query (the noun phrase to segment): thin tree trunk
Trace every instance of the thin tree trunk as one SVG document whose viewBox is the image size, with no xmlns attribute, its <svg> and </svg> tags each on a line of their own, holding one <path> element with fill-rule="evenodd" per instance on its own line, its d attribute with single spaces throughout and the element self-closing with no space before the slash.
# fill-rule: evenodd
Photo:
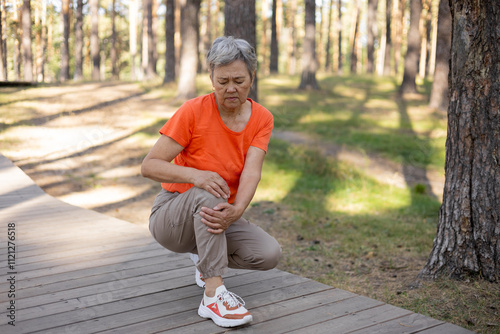
<svg viewBox="0 0 500 334">
<path fill-rule="evenodd" d="M 182 40 L 180 62 L 180 72 L 177 96 L 178 99 L 188 99 L 193 98 L 197 95 L 196 84 L 196 77 L 198 65 L 199 18 L 200 4 L 201 0 L 185 0 L 185 2 L 181 2 L 181 38 Z"/>
<path fill-rule="evenodd" d="M 151 79 L 155 77 L 156 73 L 154 58 L 154 51 L 155 45 L 154 45 L 153 22 L 153 5 L 152 0 L 144 0 L 144 9 L 145 27 L 144 25 L 147 48 L 147 52 L 143 51 L 143 55 L 146 56 L 145 67 L 145 74 L 147 79 Z"/>
<path fill-rule="evenodd" d="M 4 0 L 0 0 L 0 38 L 1 36 L 0 43 L 0 81 L 6 81 L 6 74 L 4 62 L 4 54 L 8 51 L 4 48 L 3 37 L 3 33 L 5 29 L 7 29 L 4 24 L 3 19 L 5 14 L 4 9 Z"/>
<path fill-rule="evenodd" d="M 286 4 L 291 7 L 287 11 L 289 16 L 288 19 L 289 24 L 288 27 L 289 34 L 288 47 L 288 73 L 292 75 L 296 74 L 296 63 L 297 65 L 296 57 L 297 53 L 296 32 L 295 18 L 297 7 L 297 0 L 291 0 Z"/>
<path fill-rule="evenodd" d="M 439 5 L 436 54 L 436 65 L 434 73 L 434 79 L 430 99 L 429 107 L 442 110 L 447 110 L 449 102 L 448 89 L 448 81 L 449 67 L 452 29 L 451 22 L 451 14 L 448 0 L 440 0 Z"/>
<path fill-rule="evenodd" d="M 164 83 L 174 82 L 176 77 L 176 73 L 175 69 L 176 65 L 175 42 L 175 0 L 166 0 L 166 8 L 165 31 L 166 40 L 165 63 L 165 70 Z"/>
<path fill-rule="evenodd" d="M 403 32 L 403 27 L 405 7 L 406 0 L 395 0 L 396 10 L 396 17 L 395 22 L 396 26 L 395 31 L 394 54 L 394 67 L 396 75 L 400 73 L 401 51 L 402 46 Z"/>
<path fill-rule="evenodd" d="M 8 79 L 7 55 L 7 41 L 8 37 L 7 30 L 7 23 L 6 16 L 7 18 L 6 5 L 6 0 L 2 0 L 2 16 L 1 21 L 4 28 L 1 35 L 0 36 L 0 41 L 2 45 L 2 47 L 4 51 L 2 54 L 2 63 L 4 76 L 4 80 L 7 81 Z"/>
<path fill-rule="evenodd" d="M 74 80 L 78 81 L 83 79 L 83 0 L 77 0 L 76 20 L 75 25 L 75 65 Z"/>
<path fill-rule="evenodd" d="M 351 74 L 357 73 L 358 53 L 358 49 L 357 47 L 359 31 L 360 11 L 360 1 L 358 0 L 356 2 L 356 6 L 353 12 L 353 17 L 350 38 L 350 45 L 351 49 L 350 58 L 350 70 Z"/>
<path fill-rule="evenodd" d="M 332 35 L 332 28 L 333 6 L 333 0 L 330 0 L 329 12 L 328 16 L 327 37 L 326 45 L 325 60 L 325 67 L 324 67 L 326 72 L 331 72 L 332 68 L 331 53 L 330 51 L 331 47 Z"/>
<path fill-rule="evenodd" d="M 378 0 L 368 0 L 367 26 L 367 73 L 373 73 L 375 68 L 374 62 L 375 62 L 374 58 L 375 50 L 374 45 L 377 33 L 377 14 Z"/>
<path fill-rule="evenodd" d="M 302 74 L 299 89 L 313 89 L 318 90 L 319 86 L 316 79 L 316 75 L 317 67 L 315 37 L 316 30 L 315 15 L 315 0 L 305 0 L 305 36 L 303 44 L 302 67 Z"/>
<path fill-rule="evenodd" d="M 448 132 L 446 146 L 445 184 L 442 205 L 440 209 L 437 232 L 432 251 L 419 277 L 430 278 L 444 277 L 461 278 L 468 276 L 480 277 L 494 282 L 500 280 L 500 139 L 499 134 L 500 110 L 500 67 L 500 43 L 498 43 L 498 28 L 500 24 L 500 3 L 495 0 L 474 1 L 470 0 L 458 0 L 450 2 L 451 8 L 452 28 L 449 85 L 450 83 L 450 104 L 448 110 Z"/>
<path fill-rule="evenodd" d="M 70 0 L 62 0 L 62 10 L 63 36 L 61 48 L 61 65 L 60 80 L 64 82 L 65 81 L 70 79 L 69 66 L 69 47 L 70 25 L 70 11 L 69 7 L 70 3 Z"/>
<path fill-rule="evenodd" d="M 112 76 L 113 80 L 115 80 L 119 79 L 118 66 L 118 61 L 116 45 L 116 24 L 115 20 L 116 12 L 115 6 L 116 4 L 116 0 L 112 0 L 111 19 L 112 28 L 111 41 L 111 46 L 110 55 L 112 67 Z"/>
<path fill-rule="evenodd" d="M 203 45 L 203 51 L 202 55 L 205 55 L 210 49 L 212 42 L 213 39 L 212 34 L 212 2 L 211 0 L 207 0 L 207 6 L 205 26 L 202 45 Z M 206 62 L 203 56 L 201 59 L 201 70 L 206 73 L 208 70 Z"/>
<path fill-rule="evenodd" d="M 392 9 L 393 5 L 392 0 L 386 0 L 386 21 L 385 44 L 385 49 L 383 67 L 383 75 L 391 75 L 391 62 L 392 40 L 392 31 L 391 27 L 392 17 Z"/>
<path fill-rule="evenodd" d="M 93 65 L 92 70 L 92 80 L 96 80 L 96 81 L 100 80 L 100 65 L 101 61 L 100 52 L 99 27 L 99 18 L 98 14 L 99 4 L 99 0 L 89 0 L 90 5 L 91 17 L 91 30 L 90 45 Z"/>
<path fill-rule="evenodd" d="M 342 1 L 338 0 L 338 22 L 337 26 L 338 36 L 338 75 L 342 75 L 343 71 L 342 50 L 342 9 Z"/>
<path fill-rule="evenodd" d="M 137 80 L 137 65 L 136 61 L 137 53 L 137 24 L 138 0 L 130 0 L 129 9 L 129 33 L 130 37 L 129 46 L 130 51 L 131 73 L 131 80 Z"/>
<path fill-rule="evenodd" d="M 431 76 L 434 76 L 437 48 L 436 50 L 437 44 L 438 19 L 439 3 L 439 1 L 432 1 L 432 18 L 431 27 L 432 31 L 431 42 L 431 50 L 430 54 L 428 74 Z"/>
<path fill-rule="evenodd" d="M 23 0 L 22 15 L 23 36 L 22 40 L 23 48 L 23 58 L 24 76 L 24 80 L 29 82 L 33 81 L 33 58 L 32 54 L 31 31 L 31 27 L 32 23 L 31 18 L 31 5 L 30 0 Z"/>
<path fill-rule="evenodd" d="M 430 21 L 430 0 L 423 0 L 423 8 L 420 21 L 419 29 L 421 33 L 421 43 L 420 54 L 419 73 L 419 77 L 423 79 L 426 75 L 426 69 L 428 49 L 428 44 L 429 30 L 428 24 Z"/>
<path fill-rule="evenodd" d="M 44 82 L 46 78 L 45 77 L 46 72 L 45 71 L 45 66 L 47 62 L 48 55 L 47 44 L 48 44 L 47 40 L 48 36 L 47 21 L 47 0 L 42 0 L 42 4 L 41 25 L 41 41 L 40 74 L 39 81 Z"/>
<path fill-rule="evenodd" d="M 410 0 L 410 14 L 411 12 L 410 21 L 410 27 L 408 33 L 408 43 L 407 52 L 405 58 L 405 65 L 403 79 L 400 89 L 400 93 L 404 94 L 413 93 L 417 93 L 416 78 L 418 66 L 420 42 L 419 24 L 421 11 L 422 11 L 422 4 L 421 0 Z"/>
<path fill-rule="evenodd" d="M 260 47 L 261 59 L 262 59 L 261 64 L 262 69 L 264 74 L 268 74 L 268 60 L 269 60 L 267 52 L 268 46 L 268 41 L 267 37 L 268 33 L 268 13 L 269 9 L 267 0 L 262 1 L 262 12 L 261 16 L 262 26 L 262 31 Z"/>
<path fill-rule="evenodd" d="M 272 18 L 271 25 L 272 25 L 270 56 L 270 73 L 277 73 L 278 71 L 278 46 L 277 23 L 277 0 L 273 0 L 272 7 Z"/>
<path fill-rule="evenodd" d="M 157 72 L 158 52 L 157 48 L 158 42 L 158 38 L 157 34 L 158 28 L 158 18 L 157 13 L 159 5 L 158 2 L 160 0 L 152 0 L 152 48 L 151 46 L 152 54 L 152 67 L 154 71 L 155 77 L 158 73 Z"/>
<path fill-rule="evenodd" d="M 227 36 L 233 35 L 232 36 L 246 40 L 255 50 L 257 53 L 256 36 L 256 25 L 255 4 L 255 0 L 226 0 L 224 12 L 225 20 L 225 30 L 224 34 Z M 255 101 L 258 101 L 258 77 L 256 73 L 252 88 L 248 96 Z"/>
</svg>

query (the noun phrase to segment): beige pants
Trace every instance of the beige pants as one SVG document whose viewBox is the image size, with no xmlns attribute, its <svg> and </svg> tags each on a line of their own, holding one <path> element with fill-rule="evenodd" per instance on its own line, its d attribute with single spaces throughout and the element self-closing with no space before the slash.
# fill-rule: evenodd
<svg viewBox="0 0 500 334">
<path fill-rule="evenodd" d="M 282 249 L 276 240 L 259 227 L 242 218 L 235 222 L 224 232 L 220 234 L 214 234 L 207 231 L 207 226 L 201 222 L 201 217 L 199 213 L 202 206 L 212 208 L 225 200 L 217 198 L 203 189 L 194 187 L 184 193 L 172 193 L 162 190 L 155 199 L 151 214 L 149 227 L 152 235 L 163 247 L 178 253 L 196 253 L 200 256 L 197 267 L 203 277 L 207 278 L 224 275 L 228 267 L 241 269 L 268 270 L 273 268 L 277 265 Z"/>
</svg>

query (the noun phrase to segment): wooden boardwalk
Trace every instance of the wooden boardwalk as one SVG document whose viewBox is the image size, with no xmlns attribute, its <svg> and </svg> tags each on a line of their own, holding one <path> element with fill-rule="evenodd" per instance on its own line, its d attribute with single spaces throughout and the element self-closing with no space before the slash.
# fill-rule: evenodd
<svg viewBox="0 0 500 334">
<path fill-rule="evenodd" d="M 146 229 L 136 225 L 64 203 L 46 194 L 27 175 L 0 154 L 0 254 L 2 273 L 0 284 L 1 333 L 224 333 L 228 331 L 198 316 L 197 310 L 203 291 L 194 283 L 194 266 L 187 255 L 169 252 L 157 244 Z M 232 271 L 224 278 L 226 286 L 244 299 L 254 318 L 252 325 L 232 330 L 245 333 L 470 333 L 465 329 L 393 306 L 278 270 L 264 272 Z"/>
</svg>

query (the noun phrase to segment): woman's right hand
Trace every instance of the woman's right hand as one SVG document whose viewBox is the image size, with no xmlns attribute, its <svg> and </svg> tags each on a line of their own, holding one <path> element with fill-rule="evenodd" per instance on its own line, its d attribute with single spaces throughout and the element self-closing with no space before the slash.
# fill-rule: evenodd
<svg viewBox="0 0 500 334">
<path fill-rule="evenodd" d="M 218 198 L 222 198 L 227 199 L 230 197 L 230 191 L 229 187 L 226 182 L 218 173 L 209 171 L 198 170 L 195 174 L 193 184 L 197 187 L 205 190 L 212 194 Z"/>
</svg>

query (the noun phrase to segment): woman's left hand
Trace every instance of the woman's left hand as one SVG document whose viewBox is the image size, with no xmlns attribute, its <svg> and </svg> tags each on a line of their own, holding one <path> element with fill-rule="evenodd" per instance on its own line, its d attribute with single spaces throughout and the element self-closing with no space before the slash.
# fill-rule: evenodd
<svg viewBox="0 0 500 334">
<path fill-rule="evenodd" d="M 208 232 L 215 234 L 219 234 L 225 231 L 232 223 L 241 218 L 242 214 L 234 205 L 225 202 L 219 204 L 212 209 L 206 207 L 202 207 L 200 212 L 201 218 L 202 216 L 201 222 L 202 222 L 209 227 Z"/>
</svg>

